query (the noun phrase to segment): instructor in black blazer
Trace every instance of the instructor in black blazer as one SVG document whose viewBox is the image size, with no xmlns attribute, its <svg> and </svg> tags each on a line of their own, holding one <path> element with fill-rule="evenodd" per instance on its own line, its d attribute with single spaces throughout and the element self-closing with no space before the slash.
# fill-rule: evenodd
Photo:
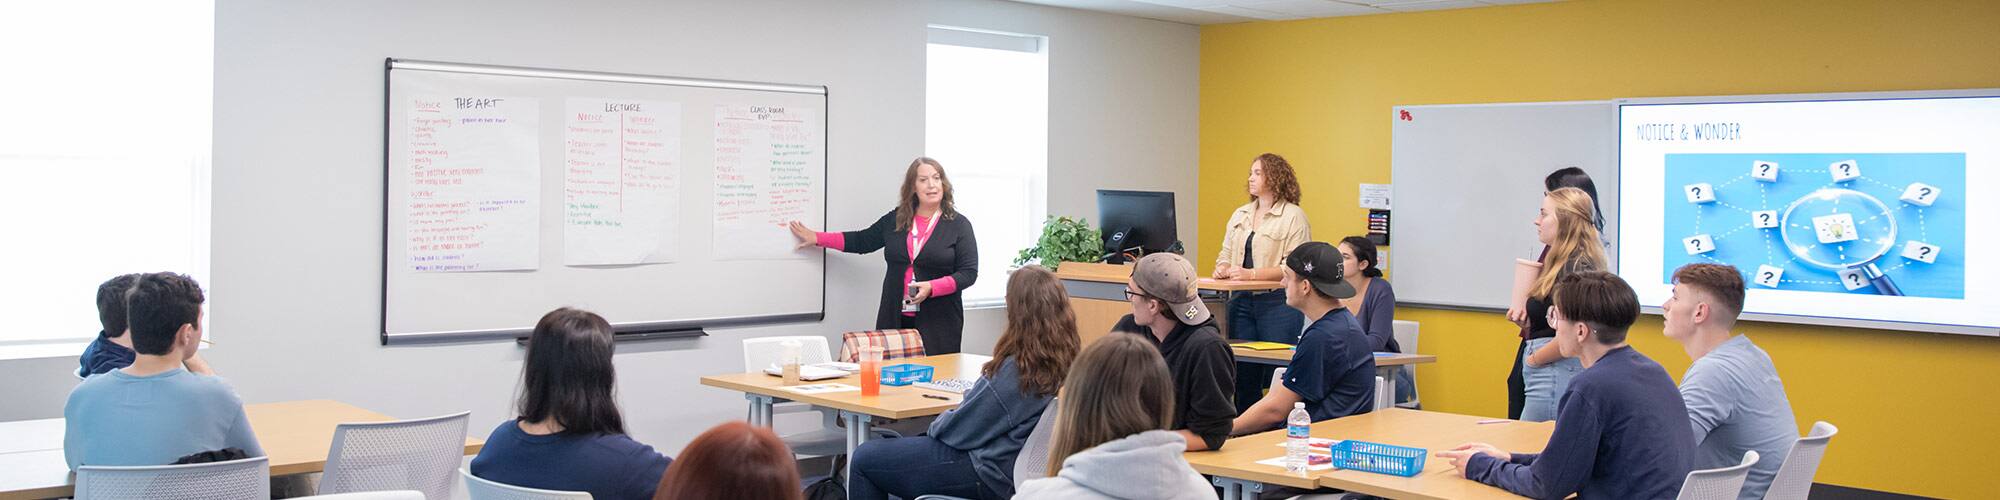
<svg viewBox="0 0 2000 500">
<path fill-rule="evenodd" d="M 818 246 L 860 255 L 882 249 L 887 265 L 876 324 L 877 329 L 915 328 L 921 333 L 927 355 L 960 353 L 964 315 L 960 291 L 973 285 L 978 275 L 977 247 L 971 222 L 955 211 L 951 185 L 938 161 L 920 156 L 909 165 L 901 188 L 898 206 L 864 230 L 835 233 L 816 232 L 796 220 L 789 224 L 801 247 Z"/>
</svg>

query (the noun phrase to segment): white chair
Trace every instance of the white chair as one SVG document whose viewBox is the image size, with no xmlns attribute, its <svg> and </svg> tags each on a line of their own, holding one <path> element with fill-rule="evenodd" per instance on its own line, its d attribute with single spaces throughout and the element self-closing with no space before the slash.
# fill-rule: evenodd
<svg viewBox="0 0 2000 500">
<path fill-rule="evenodd" d="M 382 491 L 359 492 L 308 496 L 304 497 L 294 497 L 299 499 L 322 500 L 427 500 L 422 492 L 411 490 L 388 490 Z"/>
<path fill-rule="evenodd" d="M 426 498 L 449 499 L 457 481 L 454 474 L 463 457 L 470 411 L 428 418 L 387 422 L 345 423 L 336 426 L 332 443 L 317 493 L 326 494 L 389 490 L 413 490 L 421 492 Z"/>
<path fill-rule="evenodd" d="M 1287 371 L 1288 367 L 1281 367 L 1274 368 L 1272 377 L 1267 387 L 1276 387 L 1282 385 L 1284 376 Z"/>
<path fill-rule="evenodd" d="M 83 466 L 78 469 L 75 479 L 75 498 L 97 500 L 266 500 L 271 497 L 269 457 L 255 457 L 239 460 L 194 464 L 146 466 Z"/>
<path fill-rule="evenodd" d="M 782 336 L 744 339 L 742 345 L 746 372 L 761 372 L 767 367 L 778 363 L 783 354 L 783 342 L 791 340 L 801 343 L 801 364 L 831 362 L 831 353 L 827 338 L 816 336 Z M 797 456 L 828 456 L 841 455 L 846 452 L 846 430 L 839 426 L 838 415 L 834 411 L 821 408 L 822 421 L 820 429 L 787 435 L 781 438 Z M 792 402 L 782 402 L 773 404 L 773 414 L 798 413 L 815 409 L 809 405 Z"/>
<path fill-rule="evenodd" d="M 1046 477 L 1051 443 L 1054 425 L 1059 409 L 1059 399 L 1052 398 L 1043 411 L 1034 428 L 1024 442 L 1016 457 L 1013 473 L 1013 483 L 1017 489 L 1028 480 Z"/>
<path fill-rule="evenodd" d="M 1393 335 L 1402 354 L 1417 354 L 1418 348 L 1420 325 L 1417 321 L 1393 320 Z M 1415 365 L 1405 365 L 1400 368 L 1410 376 L 1412 393 L 1410 400 L 1397 403 L 1399 407 L 1415 409 L 1420 407 L 1420 397 L 1416 390 Z"/>
<path fill-rule="evenodd" d="M 1372 410 L 1377 411 L 1393 407 L 1395 407 L 1394 385 L 1386 378 L 1379 376 L 1374 377 L 1375 391 L 1375 399 L 1373 403 Z"/>
<path fill-rule="evenodd" d="M 1803 500 L 1807 498 L 1819 465 L 1830 440 L 1838 431 L 1837 427 L 1825 421 L 1817 421 L 1807 435 L 1799 439 L 1789 451 L 1766 494 L 1766 500 Z"/>
<path fill-rule="evenodd" d="M 514 486 L 477 477 L 462 467 L 459 474 L 464 478 L 470 500 L 590 500 L 594 497 L 587 492 L 548 490 Z"/>
<path fill-rule="evenodd" d="M 1759 454 L 1755 450 L 1746 452 L 1742 460 L 1738 465 L 1714 469 L 1691 471 L 1686 477 L 1677 498 L 1681 500 L 1733 500 L 1737 499 L 1747 478 L 1748 470 L 1759 460 Z"/>
</svg>

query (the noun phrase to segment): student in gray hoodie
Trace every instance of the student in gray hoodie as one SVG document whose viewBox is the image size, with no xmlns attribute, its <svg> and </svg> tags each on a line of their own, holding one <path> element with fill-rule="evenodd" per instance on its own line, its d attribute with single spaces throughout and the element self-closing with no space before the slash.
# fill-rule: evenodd
<svg viewBox="0 0 2000 500">
<path fill-rule="evenodd" d="M 854 450 L 849 496 L 857 500 L 885 499 L 889 495 L 907 499 L 932 493 L 972 499 L 1005 499 L 1014 495 L 1012 472 L 1016 456 L 1061 384 L 1080 346 L 1075 317 L 1061 282 L 1041 266 L 1028 266 L 1011 274 L 1006 293 L 1007 325 L 994 350 L 993 357 L 959 406 L 935 419 L 926 436 L 871 441 Z"/>
<path fill-rule="evenodd" d="M 1174 388 L 1163 357 L 1150 344 L 1136 335 L 1110 335 L 1097 340 L 1079 355 L 1062 387 L 1064 402 L 1059 407 L 1049 455 L 1050 477 L 1025 482 L 1015 499 L 1096 499 L 1213 500 L 1215 492 L 1182 457 L 1187 443 L 1180 434 L 1164 430 L 1172 424 Z"/>
</svg>

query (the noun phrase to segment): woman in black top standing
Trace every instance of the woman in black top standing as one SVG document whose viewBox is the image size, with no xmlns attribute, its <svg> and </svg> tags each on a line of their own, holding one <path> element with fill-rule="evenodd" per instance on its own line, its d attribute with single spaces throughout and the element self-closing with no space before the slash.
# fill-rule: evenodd
<svg viewBox="0 0 2000 500">
<path fill-rule="evenodd" d="M 909 165 L 900 190 L 898 206 L 864 230 L 834 233 L 813 231 L 796 220 L 789 225 L 801 248 L 814 245 L 850 253 L 863 254 L 881 250 L 888 265 L 882 284 L 882 296 L 875 328 L 880 329 L 915 328 L 922 337 L 927 355 L 960 353 L 964 309 L 958 292 L 973 285 L 978 275 L 977 247 L 971 223 L 955 210 L 951 185 L 938 161 L 920 156 Z"/>
</svg>

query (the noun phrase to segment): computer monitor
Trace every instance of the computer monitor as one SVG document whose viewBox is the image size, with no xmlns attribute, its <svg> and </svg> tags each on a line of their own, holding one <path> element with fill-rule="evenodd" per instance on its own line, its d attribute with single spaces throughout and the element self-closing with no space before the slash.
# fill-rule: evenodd
<svg viewBox="0 0 2000 500">
<path fill-rule="evenodd" d="M 1137 249 L 1143 254 L 1179 250 L 1173 192 L 1097 190 L 1101 234 L 1105 240 L 1106 262 L 1123 263 L 1123 255 L 1127 250 Z"/>
</svg>

